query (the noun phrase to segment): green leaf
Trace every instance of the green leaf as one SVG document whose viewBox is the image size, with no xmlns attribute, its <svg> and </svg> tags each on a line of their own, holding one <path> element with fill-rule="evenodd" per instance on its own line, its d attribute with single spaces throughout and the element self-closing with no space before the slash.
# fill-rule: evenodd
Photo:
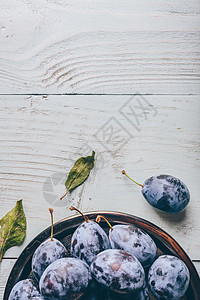
<svg viewBox="0 0 200 300">
<path fill-rule="evenodd" d="M 79 158 L 75 163 L 74 165 L 70 171 L 67 179 L 65 183 L 66 189 L 67 187 L 67 193 L 69 190 L 69 192 L 76 188 L 76 187 L 80 185 L 86 180 L 90 173 L 94 165 L 94 160 L 95 152 L 93 151 L 91 156 L 83 157 Z"/>
<path fill-rule="evenodd" d="M 26 219 L 23 208 L 22 201 L 23 200 L 19 200 L 18 202 L 17 200 L 15 207 L 4 216 L 0 221 L 0 261 L 1 261 L 4 254 L 8 249 L 14 246 L 20 245 L 23 241 L 25 237 L 26 233 Z"/>
</svg>

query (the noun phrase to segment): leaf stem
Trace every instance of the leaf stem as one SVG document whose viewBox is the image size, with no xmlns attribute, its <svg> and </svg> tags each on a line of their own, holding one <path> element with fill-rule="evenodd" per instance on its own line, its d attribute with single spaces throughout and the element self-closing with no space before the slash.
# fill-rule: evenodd
<svg viewBox="0 0 200 300">
<path fill-rule="evenodd" d="M 108 222 L 107 218 L 102 215 L 98 215 L 96 218 L 96 222 L 99 223 L 101 221 L 101 217 L 102 218 L 106 221 L 112 231 L 113 229 L 113 228 L 109 221 Z"/>
<path fill-rule="evenodd" d="M 53 209 L 51 208 L 49 208 L 49 211 L 51 215 L 51 241 L 53 241 Z"/>
<path fill-rule="evenodd" d="M 87 223 L 89 223 L 89 218 L 86 216 L 79 210 L 73 206 L 72 205 L 69 209 L 72 211 L 75 210 L 81 214 Z"/>
<path fill-rule="evenodd" d="M 142 188 L 145 186 L 137 182 L 130 177 L 129 177 L 125 171 L 126 170 L 122 170 L 122 174 L 126 175 L 126 176 L 136 184 L 142 187 Z"/>
<path fill-rule="evenodd" d="M 69 189 L 67 189 L 66 193 L 59 199 L 61 200 L 66 196 L 69 191 Z"/>
</svg>

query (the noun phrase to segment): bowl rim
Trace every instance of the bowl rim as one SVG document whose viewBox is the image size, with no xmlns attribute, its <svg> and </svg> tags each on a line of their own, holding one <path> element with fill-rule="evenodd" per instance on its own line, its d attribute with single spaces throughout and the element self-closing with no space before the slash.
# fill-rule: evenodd
<svg viewBox="0 0 200 300">
<path fill-rule="evenodd" d="M 152 235 L 175 255 L 184 261 L 188 268 L 190 273 L 190 282 L 194 296 L 194 300 L 199 300 L 200 290 L 200 279 L 196 269 L 193 263 L 187 254 L 174 238 L 165 231 L 156 225 L 149 221 L 131 214 L 126 213 L 117 211 L 110 211 L 105 210 L 101 211 L 90 211 L 83 214 L 92 220 L 95 220 L 97 215 L 103 215 L 108 219 L 111 224 L 117 222 L 126 224 L 129 223 L 138 226 L 144 230 L 149 234 Z M 34 251 L 43 241 L 47 239 L 50 235 L 51 225 L 38 234 L 35 238 L 31 240 L 21 253 L 17 259 L 11 271 L 9 276 L 5 287 L 3 300 L 8 300 L 9 295 L 11 290 L 14 285 L 19 280 L 15 279 L 21 276 L 25 266 L 32 256 Z M 75 215 L 64 218 L 54 224 L 54 236 L 55 238 L 65 230 L 69 229 L 73 231 L 84 221 L 82 215 L 75 214 Z M 18 265 L 22 266 L 19 271 Z M 105 222 L 102 218 L 101 223 Z"/>
</svg>

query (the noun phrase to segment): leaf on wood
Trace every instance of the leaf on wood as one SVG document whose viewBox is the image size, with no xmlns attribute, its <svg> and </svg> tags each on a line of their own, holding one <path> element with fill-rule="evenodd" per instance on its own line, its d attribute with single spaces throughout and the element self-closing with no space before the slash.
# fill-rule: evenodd
<svg viewBox="0 0 200 300">
<path fill-rule="evenodd" d="M 94 165 L 94 160 L 95 152 L 93 151 L 91 156 L 83 157 L 79 158 L 75 163 L 74 165 L 70 171 L 67 179 L 65 183 L 66 189 L 67 187 L 67 193 L 68 191 L 70 192 L 71 191 L 80 185 L 86 180 L 90 173 Z"/>
<path fill-rule="evenodd" d="M 26 233 L 26 219 L 23 208 L 22 201 L 23 200 L 19 200 L 18 202 L 17 200 L 15 207 L 4 216 L 0 221 L 0 261 L 1 261 L 4 254 L 8 249 L 14 246 L 20 245 L 23 241 L 25 237 Z"/>
</svg>

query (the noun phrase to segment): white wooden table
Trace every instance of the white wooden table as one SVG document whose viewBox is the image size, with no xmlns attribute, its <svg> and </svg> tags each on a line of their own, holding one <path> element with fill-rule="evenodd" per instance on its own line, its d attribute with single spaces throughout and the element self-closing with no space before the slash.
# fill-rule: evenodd
<svg viewBox="0 0 200 300">
<path fill-rule="evenodd" d="M 73 214 L 67 209 L 72 204 L 83 211 L 110 210 L 125 212 L 147 219 L 164 229 L 176 239 L 188 254 L 200 273 L 200 206 L 199 169 L 200 89 L 199 46 L 200 2 L 195 0 L 187 1 L 137 0 L 115 1 L 79 0 L 75 1 L 53 0 L 3 0 L 0 4 L 0 184 L 0 218 L 13 208 L 17 200 L 22 198 L 28 224 L 26 239 L 20 247 L 13 247 L 7 251 L 0 266 L 0 299 L 3 299 L 3 293 L 9 273 L 17 258 L 27 244 L 40 232 L 50 225 L 48 207 L 54 207 L 56 221 Z M 152 175 L 163 173 L 174 175 L 185 182 L 191 193 L 191 202 L 184 212 L 176 216 L 167 215 L 156 211 L 144 200 L 139 188 L 121 174 L 122 169 L 141 183 Z M 93 149 L 96 153 L 96 163 L 88 180 L 61 203 L 55 199 L 64 192 L 63 181 L 74 162 L 79 157 L 89 154 Z M 53 190 L 48 190 L 55 175 L 59 180 L 58 184 L 54 182 Z"/>
</svg>

